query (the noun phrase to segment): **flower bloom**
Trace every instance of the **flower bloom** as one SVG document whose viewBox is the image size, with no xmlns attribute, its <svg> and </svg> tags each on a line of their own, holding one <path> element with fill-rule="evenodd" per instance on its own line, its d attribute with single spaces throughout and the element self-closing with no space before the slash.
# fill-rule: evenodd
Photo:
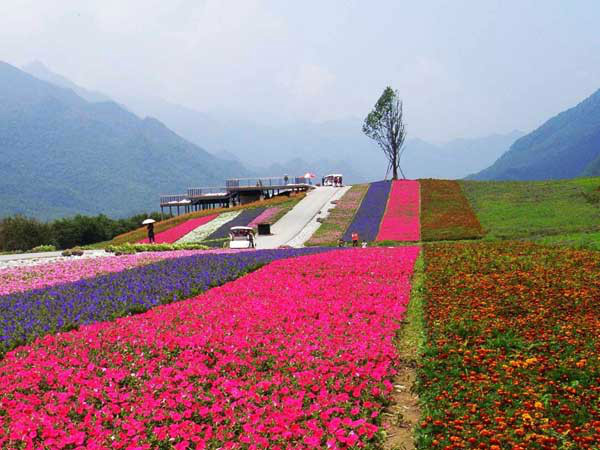
<svg viewBox="0 0 600 450">
<path fill-rule="evenodd" d="M 215 219 L 216 215 L 210 215 L 188 220 L 165 231 L 156 234 L 155 239 L 156 243 L 174 243 L 181 238 L 195 229 Z M 150 243 L 147 237 L 139 242 L 142 243 Z"/>
<path fill-rule="evenodd" d="M 11 352 L 0 363 L 0 410 L 8 412 L 0 416 L 0 447 L 56 448 L 73 447 L 100 448 L 154 448 L 162 446 L 210 448 L 358 448 L 373 444 L 378 427 L 376 417 L 391 397 L 398 356 L 393 340 L 408 301 L 414 262 L 419 251 L 415 246 L 391 249 L 341 250 L 276 261 L 248 275 L 191 299 L 158 307 L 143 314 L 82 327 L 77 331 L 48 336 Z"/>
<path fill-rule="evenodd" d="M 354 219 L 347 229 L 343 236 L 344 241 L 350 241 L 352 237 L 352 233 L 357 232 L 360 240 L 371 242 L 375 240 L 379 231 L 379 227 L 384 213 L 386 209 L 387 201 L 392 183 L 389 181 L 380 181 L 372 183 L 363 199 Z"/>
<path fill-rule="evenodd" d="M 241 211 L 231 211 L 229 212 L 221 213 L 212 220 L 199 226 L 177 240 L 177 243 L 198 243 L 203 241 L 211 234 L 225 224 L 229 222 L 239 215 Z"/>
<path fill-rule="evenodd" d="M 420 210 L 420 190 L 418 181 L 410 180 L 394 180 L 390 193 L 386 210 L 382 220 L 377 238 L 378 241 L 388 240 L 399 241 L 420 241 L 420 222 L 419 218 Z"/>
<path fill-rule="evenodd" d="M 25 341 L 29 341 L 37 337 L 82 325 L 144 311 L 155 306 L 191 297 L 213 286 L 222 284 L 276 259 L 327 251 L 326 247 L 309 249 L 291 249 L 283 250 L 190 252 L 192 256 L 167 259 L 120 272 L 103 274 L 69 283 L 55 285 L 40 289 L 0 296 L 0 353 Z M 109 257 L 116 260 L 121 257 Z"/>
</svg>

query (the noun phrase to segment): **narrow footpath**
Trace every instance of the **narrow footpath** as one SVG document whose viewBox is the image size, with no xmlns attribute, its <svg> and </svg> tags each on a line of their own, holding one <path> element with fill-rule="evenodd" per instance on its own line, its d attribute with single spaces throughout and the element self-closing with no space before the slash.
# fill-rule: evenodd
<svg viewBox="0 0 600 450">
<path fill-rule="evenodd" d="M 347 187 L 317 187 L 311 191 L 291 210 L 271 227 L 271 236 L 257 236 L 257 249 L 273 249 L 285 245 L 296 247 L 300 247 L 310 238 L 312 234 L 305 236 L 303 230 L 313 222 L 319 213 L 330 207 L 329 205 L 330 201 L 339 198 L 340 194 L 347 190 Z"/>
</svg>

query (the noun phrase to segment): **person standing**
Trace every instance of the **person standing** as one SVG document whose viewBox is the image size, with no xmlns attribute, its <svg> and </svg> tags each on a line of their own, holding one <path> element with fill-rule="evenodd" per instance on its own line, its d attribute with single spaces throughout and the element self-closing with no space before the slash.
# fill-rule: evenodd
<svg viewBox="0 0 600 450">
<path fill-rule="evenodd" d="M 155 224 L 151 223 L 147 225 L 147 229 L 148 239 L 150 243 L 155 243 L 154 225 Z"/>
<path fill-rule="evenodd" d="M 359 236 L 357 232 L 353 232 L 351 236 L 352 238 L 353 247 L 358 247 Z"/>
</svg>

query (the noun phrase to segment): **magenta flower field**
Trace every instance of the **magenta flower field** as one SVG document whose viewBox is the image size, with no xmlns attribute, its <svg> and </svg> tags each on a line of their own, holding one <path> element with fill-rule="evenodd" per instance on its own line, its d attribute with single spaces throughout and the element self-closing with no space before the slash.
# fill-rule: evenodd
<svg viewBox="0 0 600 450">
<path fill-rule="evenodd" d="M 165 231 L 156 234 L 155 239 L 156 243 L 174 243 L 181 238 L 195 229 L 210 222 L 218 216 L 217 214 L 210 215 L 188 220 Z M 142 243 L 149 243 L 148 237 L 139 242 Z"/>
<path fill-rule="evenodd" d="M 195 298 L 152 309 L 146 313 L 106 323 L 84 326 L 80 330 L 45 337 L 9 353 L 0 363 L 0 448 L 86 448 L 90 449 L 211 448 L 295 448 L 362 448 L 378 438 L 380 414 L 391 393 L 397 353 L 393 340 L 409 300 L 411 277 L 418 247 L 403 247 L 391 249 L 374 248 L 334 251 L 278 261 Z"/>
<path fill-rule="evenodd" d="M 420 241 L 420 189 L 418 181 L 408 180 L 394 180 L 388 200 L 387 207 L 381 223 L 376 241 L 383 241 L 387 240 L 396 241 Z"/>
</svg>

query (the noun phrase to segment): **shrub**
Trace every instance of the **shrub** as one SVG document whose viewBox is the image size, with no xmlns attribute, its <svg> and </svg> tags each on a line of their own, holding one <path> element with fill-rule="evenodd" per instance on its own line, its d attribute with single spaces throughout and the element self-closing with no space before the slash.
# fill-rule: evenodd
<svg viewBox="0 0 600 450">
<path fill-rule="evenodd" d="M 49 225 L 32 218 L 16 215 L 17 216 L 4 218 L 0 223 L 0 250 L 5 251 L 25 251 L 38 246 L 54 242 L 52 231 Z"/>
<path fill-rule="evenodd" d="M 52 245 L 39 245 L 29 250 L 30 253 L 45 252 L 52 252 L 57 250 L 56 246 Z"/>
<path fill-rule="evenodd" d="M 200 244 L 192 243 L 186 244 L 133 244 L 111 245 L 105 248 L 105 252 L 115 253 L 116 255 L 133 254 L 140 252 L 147 252 L 185 250 L 207 250 L 209 247 Z"/>
</svg>

